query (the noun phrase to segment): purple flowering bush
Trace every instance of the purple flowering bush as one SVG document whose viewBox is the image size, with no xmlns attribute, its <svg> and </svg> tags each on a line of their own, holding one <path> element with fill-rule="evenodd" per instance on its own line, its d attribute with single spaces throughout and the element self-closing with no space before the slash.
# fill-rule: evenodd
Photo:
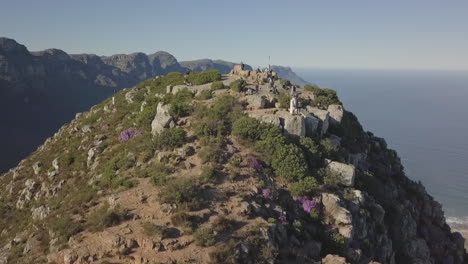
<svg viewBox="0 0 468 264">
<path fill-rule="evenodd" d="M 298 196 L 293 199 L 302 203 L 303 210 L 307 213 L 310 213 L 313 209 L 317 207 L 317 205 L 315 201 L 308 198 L 309 197 L 303 196 Z"/>
<path fill-rule="evenodd" d="M 129 140 L 130 138 L 138 136 L 142 134 L 142 132 L 140 131 L 135 130 L 131 129 L 127 129 L 127 130 L 122 131 L 120 135 L 119 136 L 119 141 L 121 142 L 125 142 Z"/>
<path fill-rule="evenodd" d="M 261 172 L 263 168 L 259 161 L 255 158 L 253 156 L 249 156 L 247 159 L 250 169 L 251 168 L 258 172 Z"/>
<path fill-rule="evenodd" d="M 266 199 L 272 199 L 272 197 L 271 190 L 269 189 L 263 189 L 262 192 L 262 196 Z"/>
</svg>

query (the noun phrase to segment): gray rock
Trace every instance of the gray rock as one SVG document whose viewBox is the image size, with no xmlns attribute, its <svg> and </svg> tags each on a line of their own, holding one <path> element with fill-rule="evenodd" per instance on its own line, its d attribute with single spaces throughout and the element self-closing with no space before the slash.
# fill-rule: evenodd
<svg viewBox="0 0 468 264">
<path fill-rule="evenodd" d="M 83 133 L 87 133 L 91 132 L 91 126 L 90 125 L 86 125 L 82 127 L 82 131 Z"/>
<path fill-rule="evenodd" d="M 295 116 L 289 115 L 284 117 L 284 128 L 287 133 L 291 135 L 301 136 L 305 136 L 306 134 L 306 127 L 304 118 L 301 116 Z"/>
<path fill-rule="evenodd" d="M 320 124 L 321 121 L 319 119 L 308 113 L 306 113 L 302 116 L 304 116 L 306 128 L 306 136 L 312 137 L 318 133 L 318 131 Z"/>
<path fill-rule="evenodd" d="M 307 106 L 306 108 L 308 112 L 321 120 L 320 127 L 320 134 L 323 135 L 328 131 L 328 129 L 330 121 L 330 116 L 328 111 L 319 109 L 319 108 L 314 107 L 310 106 Z"/>
<path fill-rule="evenodd" d="M 347 238 L 352 238 L 352 216 L 350 212 L 345 208 L 341 204 L 341 199 L 337 195 L 329 193 L 322 193 L 322 201 L 326 223 L 333 225 L 339 229 L 340 234 Z"/>
<path fill-rule="evenodd" d="M 32 167 L 35 175 L 38 175 L 40 172 L 43 165 L 41 162 L 36 162 Z"/>
<path fill-rule="evenodd" d="M 16 208 L 21 209 L 32 199 L 34 194 L 36 193 L 40 186 L 40 184 L 31 179 L 28 179 L 25 183 L 25 187 L 20 193 L 18 200 L 16 204 Z"/>
<path fill-rule="evenodd" d="M 336 176 L 340 184 L 344 185 L 345 186 L 351 187 L 354 185 L 355 177 L 355 169 L 354 165 L 347 164 L 334 161 L 328 161 L 327 170 L 332 173 Z"/>
<path fill-rule="evenodd" d="M 330 134 L 329 139 L 331 143 L 335 149 L 339 149 L 339 148 L 341 145 L 341 138 L 335 135 L 331 135 Z"/>
<path fill-rule="evenodd" d="M 133 100 L 137 93 L 138 92 L 134 89 L 130 89 L 125 95 L 125 99 L 129 104 L 133 103 Z"/>
<path fill-rule="evenodd" d="M 330 105 L 328 106 L 328 110 L 330 117 L 330 122 L 333 124 L 339 125 L 341 122 L 343 117 L 344 111 L 343 106 L 339 105 Z"/>
<path fill-rule="evenodd" d="M 151 124 L 152 130 L 152 134 L 154 135 L 160 132 L 164 129 L 169 128 L 170 122 L 174 119 L 170 116 L 169 111 L 169 105 L 164 105 L 160 102 L 157 107 L 157 112 L 154 119 Z"/>
<path fill-rule="evenodd" d="M 252 95 L 249 95 L 243 98 L 244 101 L 247 102 L 248 106 L 248 109 L 253 110 L 263 109 L 266 108 L 268 101 L 266 96 L 265 95 L 261 95 L 256 94 Z"/>
<path fill-rule="evenodd" d="M 249 112 L 249 116 L 254 118 L 264 123 L 271 124 L 278 127 L 281 127 L 281 121 L 279 117 L 273 114 L 258 114 L 254 112 Z"/>
<path fill-rule="evenodd" d="M 57 171 L 59 170 L 59 163 L 58 158 L 55 158 L 52 163 L 53 168 Z"/>
<path fill-rule="evenodd" d="M 42 220 L 46 218 L 49 214 L 50 210 L 49 207 L 47 207 L 43 205 L 40 206 L 40 207 L 33 209 L 32 210 L 32 216 L 34 220 Z"/>
<path fill-rule="evenodd" d="M 332 255 L 330 254 L 323 258 L 321 263 L 324 264 L 350 264 L 345 260 L 347 259 L 338 255 Z"/>
</svg>

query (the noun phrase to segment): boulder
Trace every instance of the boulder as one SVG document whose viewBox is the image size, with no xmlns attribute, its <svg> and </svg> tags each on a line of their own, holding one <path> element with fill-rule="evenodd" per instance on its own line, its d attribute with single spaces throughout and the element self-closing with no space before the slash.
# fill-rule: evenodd
<svg viewBox="0 0 468 264">
<path fill-rule="evenodd" d="M 333 225 L 338 228 L 339 232 L 343 237 L 348 238 L 352 238 L 352 214 L 345 208 L 341 204 L 341 199 L 337 195 L 329 193 L 322 193 L 322 201 L 325 218 L 325 222 L 328 224 Z"/>
<path fill-rule="evenodd" d="M 274 125 L 274 126 L 281 127 L 281 121 L 279 117 L 277 115 L 273 114 L 267 114 L 251 112 L 248 112 L 249 116 L 258 120 L 261 122 Z"/>
<path fill-rule="evenodd" d="M 53 168 L 57 171 L 59 170 L 59 163 L 58 158 L 55 158 L 52 163 Z"/>
<path fill-rule="evenodd" d="M 241 65 L 235 65 L 233 68 L 233 69 L 230 74 L 233 75 L 239 75 L 243 70 Z"/>
<path fill-rule="evenodd" d="M 318 133 L 319 126 L 320 124 L 320 120 L 312 115 L 308 113 L 304 115 L 304 116 L 306 128 L 306 136 L 312 137 Z"/>
<path fill-rule="evenodd" d="M 36 162 L 32 167 L 35 175 L 38 175 L 39 174 L 41 169 L 43 165 L 41 162 Z"/>
<path fill-rule="evenodd" d="M 326 168 L 329 172 L 334 173 L 337 178 L 339 184 L 341 184 L 345 186 L 351 187 L 354 185 L 355 177 L 355 169 L 354 165 L 347 164 L 334 161 L 327 161 L 329 162 Z"/>
<path fill-rule="evenodd" d="M 133 103 L 133 100 L 137 93 L 138 92 L 134 89 L 130 89 L 130 91 L 128 91 L 125 95 L 125 99 L 129 104 Z"/>
<path fill-rule="evenodd" d="M 50 210 L 49 207 L 47 207 L 43 205 L 40 206 L 40 207 L 33 209 L 32 210 L 32 218 L 35 220 L 42 220 L 46 218 L 49 214 Z"/>
<path fill-rule="evenodd" d="M 162 131 L 163 129 L 168 128 L 170 124 L 173 119 L 171 115 L 169 113 L 169 105 L 164 105 L 160 102 L 157 107 L 157 112 L 154 119 L 153 120 L 151 125 L 152 129 L 152 134 L 154 135 Z"/>
<path fill-rule="evenodd" d="M 243 98 L 244 101 L 247 102 L 248 105 L 248 109 L 253 110 L 263 109 L 267 107 L 268 101 L 266 96 L 265 95 L 261 95 L 255 94 L 254 95 L 250 95 Z"/>
<path fill-rule="evenodd" d="M 296 116 L 288 115 L 284 117 L 284 128 L 287 133 L 291 135 L 301 136 L 305 136 L 306 134 L 306 130 L 305 119 L 301 116 Z"/>
<path fill-rule="evenodd" d="M 323 264 L 349 264 L 344 257 L 342 257 L 338 255 L 332 255 L 330 254 L 323 258 L 321 262 Z"/>
<path fill-rule="evenodd" d="M 320 135 L 325 135 L 328 130 L 328 129 L 330 122 L 330 116 L 328 111 L 319 109 L 319 108 L 314 107 L 310 106 L 307 106 L 306 108 L 309 113 L 321 120 L 320 127 Z"/>
<path fill-rule="evenodd" d="M 330 105 L 328 106 L 328 110 L 330 117 L 330 122 L 333 124 L 340 124 L 342 120 L 344 112 L 343 106 L 341 105 Z"/>
</svg>

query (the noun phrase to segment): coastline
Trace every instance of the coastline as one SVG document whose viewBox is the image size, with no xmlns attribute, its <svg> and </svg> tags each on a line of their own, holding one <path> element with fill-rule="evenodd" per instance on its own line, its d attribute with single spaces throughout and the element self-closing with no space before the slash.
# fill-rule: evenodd
<svg viewBox="0 0 468 264">
<path fill-rule="evenodd" d="M 451 227 L 453 233 L 454 232 L 458 232 L 462 235 L 465 240 L 465 249 L 467 249 L 468 251 L 468 216 L 464 216 L 466 217 L 447 217 L 446 220 L 447 224 Z"/>
</svg>

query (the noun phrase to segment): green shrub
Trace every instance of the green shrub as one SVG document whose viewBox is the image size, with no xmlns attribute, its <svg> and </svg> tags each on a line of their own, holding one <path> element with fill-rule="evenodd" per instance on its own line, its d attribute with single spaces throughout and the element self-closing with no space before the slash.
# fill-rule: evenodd
<svg viewBox="0 0 468 264">
<path fill-rule="evenodd" d="M 323 89 L 316 85 L 305 85 L 304 88 L 306 91 L 310 91 L 314 93 L 315 99 L 315 103 L 320 106 L 327 107 L 332 104 L 342 104 L 338 98 L 336 91 L 327 88 Z"/>
<path fill-rule="evenodd" d="M 212 229 L 217 232 L 220 233 L 229 231 L 233 230 L 236 224 L 236 221 L 232 219 L 227 218 L 223 216 L 219 216 L 215 218 L 212 224 Z"/>
<path fill-rule="evenodd" d="M 198 246 L 206 247 L 214 245 L 215 241 L 215 237 L 213 231 L 210 229 L 206 227 L 201 227 L 194 232 L 193 236 L 195 244 Z"/>
<path fill-rule="evenodd" d="M 175 226 L 182 228 L 183 231 L 188 234 L 192 234 L 194 230 L 198 225 L 199 221 L 200 222 L 197 216 L 193 216 L 188 214 L 184 212 L 180 212 L 173 214 L 171 217 L 171 223 Z"/>
<path fill-rule="evenodd" d="M 107 203 L 93 211 L 90 215 L 88 219 L 88 226 L 90 230 L 95 232 L 104 230 L 105 228 L 113 226 L 118 224 L 124 220 L 127 214 L 126 211 L 119 208 L 110 208 Z"/>
<path fill-rule="evenodd" d="M 212 143 L 204 147 L 198 152 L 198 156 L 200 157 L 202 163 L 205 163 L 210 162 L 218 164 L 219 163 L 223 163 L 225 160 L 225 153 L 222 149 L 220 144 Z"/>
<path fill-rule="evenodd" d="M 249 117 L 240 117 L 233 123 L 232 128 L 232 135 L 233 135 L 245 141 L 253 142 L 257 140 L 262 136 L 264 126 L 263 128 L 262 124 L 257 120 Z"/>
<path fill-rule="evenodd" d="M 173 117 L 177 119 L 183 117 L 189 116 L 193 111 L 193 107 L 189 104 L 185 102 L 176 102 L 172 103 L 169 109 L 169 114 Z"/>
<path fill-rule="evenodd" d="M 72 220 L 70 216 L 62 215 L 64 216 L 57 217 L 53 217 L 47 221 L 49 227 L 54 233 L 58 239 L 60 244 L 63 244 L 68 242 L 69 238 L 78 233 L 82 231 L 82 227 L 80 223 Z"/>
<path fill-rule="evenodd" d="M 204 90 L 200 92 L 200 94 L 196 96 L 196 99 L 199 100 L 208 100 L 212 98 L 213 96 L 213 92 L 210 90 Z"/>
<path fill-rule="evenodd" d="M 221 263 L 226 264 L 238 264 L 239 262 L 239 258 L 238 260 L 236 252 L 238 245 L 239 244 L 232 239 L 231 238 L 228 242 L 215 249 L 209 253 L 210 260 L 209 264 L 217 264 Z"/>
<path fill-rule="evenodd" d="M 175 148 L 181 147 L 186 143 L 186 139 L 187 133 L 181 128 L 176 128 L 165 129 L 158 134 L 154 137 L 154 144 L 155 148 L 160 150 L 165 148 L 171 150 Z"/>
<path fill-rule="evenodd" d="M 163 186 L 167 181 L 167 173 L 163 172 L 155 172 L 149 177 L 151 177 L 150 179 L 153 184 L 157 186 Z"/>
<path fill-rule="evenodd" d="M 312 138 L 308 137 L 300 137 L 299 142 L 299 146 L 303 151 L 304 153 L 310 168 L 314 168 L 319 167 L 320 164 L 321 154 L 319 147 L 319 146 Z"/>
<path fill-rule="evenodd" d="M 278 96 L 278 101 L 280 105 L 280 108 L 289 108 L 290 106 L 290 100 L 293 98 L 287 93 L 279 93 Z"/>
<path fill-rule="evenodd" d="M 220 72 L 216 70 L 212 69 L 209 69 L 202 72 L 193 72 L 188 75 L 188 79 L 192 84 L 197 85 L 201 85 L 212 82 L 219 81 L 220 81 L 222 76 Z"/>
<path fill-rule="evenodd" d="M 199 177 L 202 182 L 215 182 L 217 179 L 217 173 L 215 167 L 214 167 L 211 165 L 204 165 L 203 167 L 202 165 L 202 170 L 200 175 Z"/>
<path fill-rule="evenodd" d="M 144 107 L 143 111 L 139 113 L 135 120 L 138 125 L 141 126 L 149 126 L 154 118 L 156 113 L 156 107 L 147 106 L 145 107 Z"/>
<path fill-rule="evenodd" d="M 211 86 L 211 89 L 214 90 L 224 89 L 225 87 L 224 83 L 220 81 L 215 81 L 217 82 L 213 82 Z"/>
<path fill-rule="evenodd" d="M 305 160 L 304 156 L 301 150 L 296 146 L 292 144 L 287 144 L 285 145 L 275 146 L 275 153 L 271 160 L 271 165 L 274 170 L 276 175 L 291 181 L 294 180 L 298 180 L 302 178 L 307 174 L 308 170 L 307 164 Z"/>
<path fill-rule="evenodd" d="M 318 185 L 316 179 L 310 176 L 309 176 L 294 183 L 291 183 L 288 187 L 288 188 L 291 193 L 293 197 L 306 195 L 308 194 L 318 187 Z"/>
<path fill-rule="evenodd" d="M 181 207 L 186 207 L 190 209 L 194 209 L 198 208 L 202 200 L 201 195 L 201 190 L 198 184 L 189 179 L 179 178 L 181 179 L 175 179 L 167 182 L 166 186 L 161 189 L 160 194 L 161 202 L 164 203 L 175 204 Z"/>
<path fill-rule="evenodd" d="M 142 222 L 143 233 L 148 236 L 152 237 L 156 236 L 160 236 L 162 233 L 163 229 L 162 227 L 150 222 L 144 222 L 143 224 Z"/>
<path fill-rule="evenodd" d="M 132 180 L 120 177 L 116 172 L 123 169 L 127 169 L 132 168 L 136 160 L 127 155 L 123 152 L 119 152 L 104 165 L 103 175 L 102 180 L 102 184 L 106 187 L 112 188 L 116 188 L 121 187 L 130 188 L 134 186 L 134 184 Z"/>
<path fill-rule="evenodd" d="M 230 83 L 230 89 L 235 92 L 241 92 L 241 90 L 240 81 L 238 80 L 236 80 Z"/>
</svg>

